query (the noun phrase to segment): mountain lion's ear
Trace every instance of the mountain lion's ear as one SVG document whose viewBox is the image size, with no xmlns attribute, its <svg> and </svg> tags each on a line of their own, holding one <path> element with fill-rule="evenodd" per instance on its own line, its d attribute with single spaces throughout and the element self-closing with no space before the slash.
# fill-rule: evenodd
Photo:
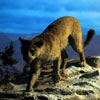
<svg viewBox="0 0 100 100">
<path fill-rule="evenodd" d="M 43 44 L 43 41 L 41 40 L 39 41 L 34 43 L 34 45 L 35 45 L 40 48 Z"/>
<path fill-rule="evenodd" d="M 27 40 L 20 37 L 19 38 L 19 39 L 22 45 L 23 44 L 29 45 L 31 41 L 32 40 Z"/>
<path fill-rule="evenodd" d="M 23 38 L 19 37 L 20 42 L 22 43 L 24 40 Z"/>
</svg>

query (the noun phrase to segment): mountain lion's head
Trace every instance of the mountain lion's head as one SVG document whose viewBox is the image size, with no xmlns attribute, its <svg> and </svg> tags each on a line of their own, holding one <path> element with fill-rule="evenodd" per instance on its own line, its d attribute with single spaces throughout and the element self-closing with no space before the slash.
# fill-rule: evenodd
<svg viewBox="0 0 100 100">
<path fill-rule="evenodd" d="M 31 64 L 33 60 L 34 60 L 39 56 L 41 51 L 41 47 L 43 46 L 43 41 L 41 40 L 36 41 L 32 40 L 26 40 L 20 37 L 19 38 L 19 39 L 21 43 L 21 50 L 23 57 L 23 58 L 27 63 Z"/>
</svg>

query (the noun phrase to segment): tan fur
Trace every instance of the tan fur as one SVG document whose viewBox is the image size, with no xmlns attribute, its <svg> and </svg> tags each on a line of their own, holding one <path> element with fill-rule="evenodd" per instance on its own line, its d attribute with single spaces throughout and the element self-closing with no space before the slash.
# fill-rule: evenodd
<svg viewBox="0 0 100 100">
<path fill-rule="evenodd" d="M 58 81 L 62 79 L 62 76 L 60 74 L 60 67 L 62 70 L 62 74 L 64 74 L 68 56 L 67 57 L 66 49 L 68 45 L 71 45 L 74 50 L 79 53 L 81 62 L 83 62 L 83 66 L 86 66 L 86 62 L 83 47 L 82 36 L 81 27 L 77 19 L 73 17 L 63 17 L 61 18 L 60 18 L 55 21 L 48 26 L 41 35 L 38 36 L 31 40 L 25 40 L 21 38 L 19 38 L 22 44 L 22 47 L 21 47 L 24 60 L 28 63 L 30 63 L 31 67 L 31 74 L 27 88 L 27 92 L 28 91 L 32 90 L 32 85 L 33 87 L 35 83 L 39 76 L 40 75 L 43 64 L 49 62 L 53 62 L 54 65 L 52 74 L 52 78 L 55 84 L 60 82 Z M 92 31 L 89 31 L 89 35 L 87 39 L 86 40 L 85 44 L 87 44 L 89 43 L 91 39 L 93 34 L 94 34 L 94 30 L 90 30 Z M 62 59 L 62 63 L 61 65 L 61 61 Z"/>
</svg>

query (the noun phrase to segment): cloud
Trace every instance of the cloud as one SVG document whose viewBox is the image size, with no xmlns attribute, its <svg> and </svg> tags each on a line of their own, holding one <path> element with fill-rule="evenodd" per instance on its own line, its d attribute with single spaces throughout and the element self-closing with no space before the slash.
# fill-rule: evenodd
<svg viewBox="0 0 100 100">
<path fill-rule="evenodd" d="M 64 4 L 64 8 L 65 6 L 66 10 L 71 11 L 100 11 L 99 7 L 100 5 L 100 1 L 98 0 L 91 0 L 93 1 L 89 0 L 77 0 L 75 1 L 72 0 L 68 1 L 68 2 Z"/>
<path fill-rule="evenodd" d="M 76 17 L 79 21 L 82 27 L 83 33 L 85 33 L 87 32 L 89 28 L 95 28 L 99 33 L 100 31 L 99 27 L 100 25 L 100 11 L 99 7 L 100 5 L 100 1 L 98 0 L 17 0 L 16 2 L 13 0 L 0 0 L 0 31 L 11 32 L 13 32 L 13 34 L 16 30 L 16 33 L 21 33 L 19 32 L 25 33 L 38 32 L 38 33 L 43 31 L 50 23 L 60 17 L 65 16 L 71 16 Z"/>
<path fill-rule="evenodd" d="M 53 19 L 52 17 L 48 17 L 43 15 L 44 16 L 40 16 L 40 12 L 38 12 L 38 13 L 34 15 L 35 11 L 29 10 L 11 10 L 7 9 L 9 10 L 4 10 L 1 12 L 0 13 L 0 18 L 3 20 L 0 20 L 0 29 L 1 27 L 0 31 L 5 30 L 3 31 L 8 32 L 10 31 L 12 33 L 20 33 L 18 32 L 22 33 L 20 32 L 25 33 L 40 32 L 44 31 L 42 30 L 45 29 L 49 22 L 50 24 L 53 20 Z"/>
</svg>

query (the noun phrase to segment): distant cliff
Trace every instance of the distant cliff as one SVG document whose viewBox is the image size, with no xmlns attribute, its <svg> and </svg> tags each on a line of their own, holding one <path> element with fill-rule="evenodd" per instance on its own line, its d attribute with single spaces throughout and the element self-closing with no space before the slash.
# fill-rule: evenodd
<svg viewBox="0 0 100 100">
<path fill-rule="evenodd" d="M 1 32 L 0 35 L 0 50 L 3 50 L 4 49 L 6 45 L 8 45 L 10 41 L 13 41 L 14 43 L 15 51 L 14 58 L 16 58 L 16 60 L 20 63 L 17 65 L 22 65 L 16 68 L 21 69 L 19 68 L 23 69 L 20 67 L 23 67 L 25 62 L 24 63 L 23 59 L 21 55 L 20 48 L 20 43 L 18 39 L 19 37 L 20 36 L 26 39 L 31 39 L 38 35 L 40 33 L 25 34 L 12 34 L 8 33 L 10 34 L 4 33 Z M 100 39 L 100 35 L 95 35 L 92 40 L 88 46 L 84 48 L 85 54 L 87 56 L 96 56 L 100 55 L 100 44 L 99 46 Z M 68 57 L 69 59 L 79 57 L 78 53 L 77 53 L 69 46 L 66 51 L 67 51 L 68 55 Z M 85 40 L 86 36 L 87 35 L 83 35 L 83 42 Z"/>
</svg>

